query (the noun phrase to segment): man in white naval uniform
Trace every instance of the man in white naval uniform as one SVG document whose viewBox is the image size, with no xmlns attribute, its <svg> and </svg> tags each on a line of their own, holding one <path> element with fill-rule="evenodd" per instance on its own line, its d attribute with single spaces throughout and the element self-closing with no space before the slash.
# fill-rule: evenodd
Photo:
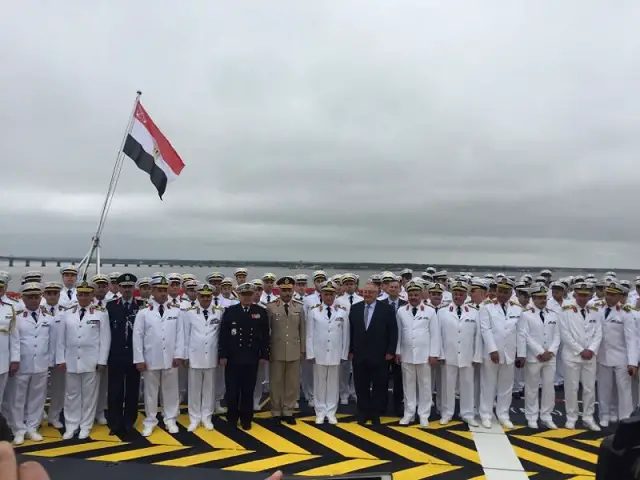
<svg viewBox="0 0 640 480">
<path fill-rule="evenodd" d="M 143 423 L 143 436 L 149 437 L 157 425 L 158 401 L 159 391 L 162 387 L 163 420 L 168 432 L 174 434 L 179 431 L 176 422 L 179 412 L 178 366 L 184 359 L 184 329 L 179 307 L 175 307 L 168 300 L 168 280 L 164 277 L 154 277 L 152 281 L 152 299 L 145 308 L 140 309 L 135 319 L 132 342 L 134 354 L 134 361 L 144 380 L 144 398 L 146 417 Z"/>
<path fill-rule="evenodd" d="M 106 368 L 110 348 L 111 334 L 108 316 L 104 308 L 92 304 L 95 283 L 80 281 L 76 287 L 78 304 L 63 312 L 59 331 L 57 336 L 56 355 L 57 368 L 66 371 L 65 400 L 64 408 L 65 428 L 64 439 L 72 439 L 79 427 L 80 431 L 78 439 L 85 439 L 89 437 L 96 416 L 98 385 L 98 374 Z"/>
<path fill-rule="evenodd" d="M 602 340 L 602 324 L 604 317 L 604 309 L 600 309 L 597 305 L 587 305 L 593 293 L 590 285 L 582 281 L 574 285 L 574 299 L 563 304 L 563 312 L 560 318 L 560 331 L 563 344 L 562 354 L 564 363 L 564 382 L 566 417 L 565 429 L 574 429 L 579 416 L 578 405 L 578 389 L 582 384 L 582 422 L 588 429 L 600 432 L 600 428 L 593 419 L 595 400 L 596 362 L 596 356 Z"/>
<path fill-rule="evenodd" d="M 562 307 L 565 301 L 566 289 L 565 284 L 559 281 L 551 282 L 549 291 L 547 295 L 547 304 L 546 308 L 556 313 L 559 317 L 562 312 Z M 561 341 L 559 348 L 555 358 L 556 363 L 555 368 L 554 384 L 558 389 L 562 387 L 563 383 L 562 343 Z"/>
<path fill-rule="evenodd" d="M 431 383 L 431 366 L 437 362 L 440 355 L 441 339 L 438 318 L 435 311 L 432 307 L 422 303 L 422 285 L 410 280 L 405 286 L 408 298 L 408 303 L 397 310 L 396 315 L 398 330 L 398 339 L 396 351 L 396 362 L 401 366 L 404 398 L 404 413 L 399 425 L 408 425 L 413 422 L 417 412 L 421 426 L 428 427 L 432 404 Z"/>
<path fill-rule="evenodd" d="M 20 344 L 20 365 L 18 371 L 9 381 L 8 398 L 8 405 L 10 409 L 8 419 L 14 433 L 14 445 L 21 445 L 24 441 L 25 435 L 31 440 L 37 442 L 43 440 L 38 431 L 45 407 L 48 372 L 55 350 L 51 341 L 54 316 L 48 314 L 46 309 L 40 306 L 42 298 L 42 285 L 37 283 L 27 283 L 21 286 L 21 295 L 25 308 L 16 312 L 16 324 L 19 330 Z"/>
<path fill-rule="evenodd" d="M 294 290 L 293 299 L 304 303 L 304 298 L 306 294 L 306 290 L 308 285 L 308 276 L 303 274 L 299 274 L 294 276 L 295 283 Z"/>
<path fill-rule="evenodd" d="M 11 276 L 8 272 L 4 271 L 0 271 L 0 300 L 6 304 L 12 305 L 15 308 L 19 308 L 19 302 L 11 298 L 6 294 L 9 284 L 11 280 Z"/>
<path fill-rule="evenodd" d="M 442 370 L 439 361 L 436 365 L 432 366 L 431 376 L 432 388 L 432 392 L 435 391 L 435 402 L 437 412 L 442 413 L 443 394 L 444 388 L 442 384 Z M 443 301 L 444 287 L 438 283 L 432 283 L 427 286 L 428 298 L 424 303 L 434 308 L 437 314 L 440 308 L 445 308 L 449 305 L 450 301 Z"/>
<path fill-rule="evenodd" d="M 309 311 L 314 305 L 318 305 L 322 303 L 322 298 L 320 290 L 323 283 L 327 281 L 327 276 L 325 272 L 321 270 L 315 270 L 312 275 L 315 291 L 305 296 L 303 300 L 303 308 L 306 320 L 309 320 Z M 310 407 L 314 407 L 314 371 L 313 362 L 305 358 L 301 363 L 301 389 L 304 396 Z"/>
<path fill-rule="evenodd" d="M 182 319 L 185 329 L 185 365 L 188 369 L 188 407 L 190 423 L 187 431 L 194 432 L 201 422 L 206 430 L 213 430 L 212 416 L 214 411 L 215 387 L 215 373 L 218 362 L 218 345 L 223 307 L 212 305 L 213 288 L 206 283 L 198 287 L 198 305 L 181 310 Z"/>
<path fill-rule="evenodd" d="M 470 426 L 477 427 L 478 425 L 474 418 L 474 365 L 482 363 L 482 350 L 481 329 L 477 310 L 474 305 L 464 304 L 468 294 L 468 287 L 466 283 L 456 281 L 451 288 L 453 300 L 448 307 L 439 309 L 437 316 L 441 334 L 441 348 L 440 357 L 443 361 L 442 374 L 443 399 L 441 424 L 446 425 L 452 420 L 455 408 L 455 398 L 456 386 L 459 381 L 460 407 L 460 418 Z"/>
<path fill-rule="evenodd" d="M 103 274 L 97 274 L 91 277 L 91 281 L 95 286 L 95 290 L 93 293 L 93 300 L 92 304 L 100 308 L 104 309 L 108 318 L 108 313 L 106 309 L 107 303 L 112 299 L 116 299 L 122 297 L 118 291 L 116 295 L 109 297 L 109 293 L 113 291 L 110 278 L 112 274 L 108 276 Z M 107 421 L 105 413 L 108 405 L 108 366 L 98 372 L 97 376 L 98 388 L 96 414 L 96 422 L 100 425 L 106 425 Z"/>
<path fill-rule="evenodd" d="M 77 281 L 78 271 L 76 267 L 72 265 L 61 267 L 60 271 L 62 279 L 63 287 L 61 290 L 60 298 L 58 303 L 65 308 L 71 306 L 77 302 L 75 287 Z"/>
<path fill-rule="evenodd" d="M 269 362 L 265 363 L 260 363 L 258 366 L 257 378 L 253 397 L 254 411 L 260 411 L 261 407 L 260 404 L 263 394 L 268 394 L 269 390 Z M 258 305 L 265 307 L 270 303 L 280 297 L 272 291 L 273 290 L 276 279 L 275 273 L 265 273 L 262 278 L 263 291 L 262 291 Z"/>
<path fill-rule="evenodd" d="M 323 304 L 312 306 L 307 317 L 306 342 L 307 359 L 313 362 L 314 378 L 314 395 L 316 418 L 316 424 L 323 424 L 326 418 L 331 424 L 338 424 L 336 416 L 339 398 L 339 365 L 348 359 L 349 353 L 349 316 L 347 310 L 341 305 L 335 302 L 336 287 L 330 282 L 325 282 L 321 288 Z"/>
<path fill-rule="evenodd" d="M 118 277 L 122 274 L 119 272 L 112 272 L 107 276 L 108 282 L 108 290 L 104 294 L 104 298 L 102 299 L 105 303 L 101 306 L 106 306 L 106 302 L 108 302 L 112 300 L 120 297 L 119 287 L 117 281 Z"/>
<path fill-rule="evenodd" d="M 526 352 L 517 352 L 517 337 L 522 311 L 522 307 L 516 302 L 510 300 L 514 284 L 510 279 L 503 277 L 497 282 L 497 296 L 494 302 L 482 306 L 479 312 L 485 355 L 481 375 L 481 395 L 479 412 L 483 427 L 491 429 L 494 401 L 496 402 L 496 417 L 504 428 L 514 428 L 509 416 L 512 397 L 512 391 L 514 379 L 514 365 L 517 361 L 519 367 L 523 362 L 522 357 Z"/>
<path fill-rule="evenodd" d="M 19 332 L 16 322 L 16 311 L 13 305 L 0 298 L 0 403 L 2 402 L 9 377 L 14 375 L 18 371 L 20 359 L 20 343 Z M 7 283 L 4 276 L 0 276 L 0 288 L 4 288 Z"/>
<path fill-rule="evenodd" d="M 345 293 L 337 298 L 336 302 L 340 304 L 350 311 L 351 306 L 363 301 L 365 299 L 357 293 L 356 276 L 351 273 L 345 273 L 341 278 L 342 285 Z M 355 399 L 355 390 L 352 377 L 352 365 L 350 361 L 341 363 L 339 376 L 340 378 L 340 403 L 343 405 L 348 405 L 350 397 Z"/>
<path fill-rule="evenodd" d="M 629 418 L 633 411 L 632 391 L 633 379 L 637 371 L 638 357 L 638 335 L 631 307 L 622 303 L 623 287 L 617 282 L 612 282 L 605 286 L 605 303 L 597 306 L 605 312 L 602 321 L 602 339 L 597 355 L 597 365 L 596 380 L 598 399 L 600 425 L 608 428 L 613 412 L 618 412 L 619 421 Z M 614 387 L 617 393 L 617 404 L 614 404 L 615 397 L 613 395 Z"/>
<path fill-rule="evenodd" d="M 556 363 L 560 340 L 559 314 L 547 307 L 548 289 L 544 284 L 536 283 L 531 287 L 532 305 L 523 311 L 519 339 L 520 344 L 519 351 L 526 351 L 524 374 L 525 384 L 525 414 L 529 428 L 538 429 L 538 418 L 548 428 L 553 429 L 557 428 L 551 417 L 555 402 L 555 395 L 554 382 Z M 539 401 L 539 388 L 541 384 L 542 393 Z"/>
</svg>

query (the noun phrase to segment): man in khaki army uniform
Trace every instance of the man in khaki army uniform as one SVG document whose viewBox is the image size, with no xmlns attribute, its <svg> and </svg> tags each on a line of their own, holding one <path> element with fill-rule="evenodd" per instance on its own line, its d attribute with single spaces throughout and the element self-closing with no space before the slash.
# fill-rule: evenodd
<svg viewBox="0 0 640 480">
<path fill-rule="evenodd" d="M 286 276 L 279 279 L 277 283 L 280 290 L 280 298 L 266 305 L 271 332 L 271 363 L 270 368 L 271 410 L 273 418 L 279 422 L 283 420 L 292 425 L 297 424 L 293 414 L 296 402 L 299 396 L 300 382 L 300 361 L 305 355 L 306 324 L 302 302 L 292 299 L 295 281 L 292 277 Z"/>
</svg>

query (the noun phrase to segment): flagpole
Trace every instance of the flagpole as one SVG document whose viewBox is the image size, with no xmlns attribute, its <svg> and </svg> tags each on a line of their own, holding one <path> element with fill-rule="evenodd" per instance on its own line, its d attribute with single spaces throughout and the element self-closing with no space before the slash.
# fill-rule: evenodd
<svg viewBox="0 0 640 480">
<path fill-rule="evenodd" d="M 107 193 L 104 201 L 95 235 L 92 237 L 90 249 L 81 262 L 79 266 L 82 270 L 81 278 L 86 280 L 87 272 L 95 252 L 96 255 L 96 274 L 100 273 L 101 260 L 100 251 L 100 239 L 116 189 L 123 163 L 124 155 L 123 150 L 126 140 L 132 129 L 135 116 L 135 112 L 142 93 L 141 91 L 137 91 L 133 107 L 117 155 Z"/>
</svg>

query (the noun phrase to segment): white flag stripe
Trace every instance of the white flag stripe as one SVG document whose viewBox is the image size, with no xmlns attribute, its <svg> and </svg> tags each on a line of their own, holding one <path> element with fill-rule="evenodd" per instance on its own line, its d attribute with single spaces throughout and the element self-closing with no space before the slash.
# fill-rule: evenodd
<svg viewBox="0 0 640 480">
<path fill-rule="evenodd" d="M 141 122 L 134 118 L 133 127 L 132 125 L 131 135 L 149 155 L 154 156 L 154 141 L 152 136 Z M 156 160 L 156 164 L 165 174 L 167 178 L 167 182 L 171 182 L 177 178 L 177 176 L 161 156 L 158 151 Z"/>
</svg>

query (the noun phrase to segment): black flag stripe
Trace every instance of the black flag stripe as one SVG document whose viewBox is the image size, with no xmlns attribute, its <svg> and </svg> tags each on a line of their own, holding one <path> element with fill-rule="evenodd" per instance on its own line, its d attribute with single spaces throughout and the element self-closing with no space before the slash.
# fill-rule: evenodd
<svg viewBox="0 0 640 480">
<path fill-rule="evenodd" d="M 149 174 L 151 182 L 157 190 L 158 194 L 161 199 L 166 190 L 167 178 L 163 170 L 156 165 L 154 158 L 152 155 L 145 151 L 141 144 L 130 134 L 129 134 L 126 139 L 123 151 L 128 157 L 132 159 L 141 170 Z"/>
</svg>

